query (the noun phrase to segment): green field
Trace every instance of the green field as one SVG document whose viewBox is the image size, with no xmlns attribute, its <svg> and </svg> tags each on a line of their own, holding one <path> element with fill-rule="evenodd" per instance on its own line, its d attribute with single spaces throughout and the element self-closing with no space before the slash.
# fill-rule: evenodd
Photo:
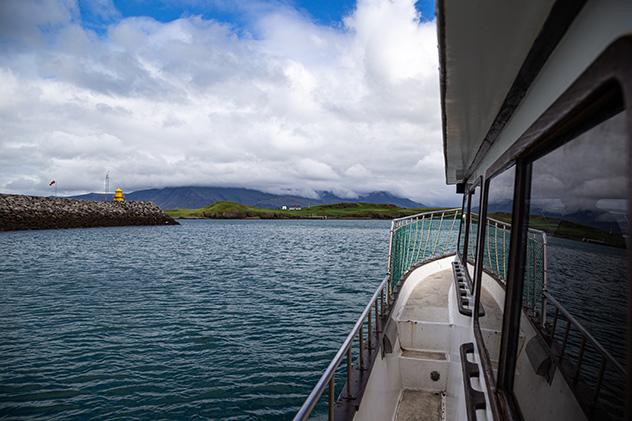
<svg viewBox="0 0 632 421">
<path fill-rule="evenodd" d="M 242 205 L 238 203 L 226 201 L 220 201 L 206 207 L 197 209 L 178 209 L 164 211 L 169 215 L 175 218 L 207 219 L 392 219 L 427 211 L 435 210 L 440 208 L 401 208 L 394 205 L 362 203 L 343 203 L 314 206 L 297 210 L 268 209 Z"/>
</svg>

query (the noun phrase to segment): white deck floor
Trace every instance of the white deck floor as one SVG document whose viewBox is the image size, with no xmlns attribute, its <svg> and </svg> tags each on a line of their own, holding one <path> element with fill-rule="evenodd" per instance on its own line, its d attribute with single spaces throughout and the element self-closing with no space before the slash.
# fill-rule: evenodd
<svg viewBox="0 0 632 421">
<path fill-rule="evenodd" d="M 397 407 L 395 421 L 436 421 L 442 419 L 442 406 L 443 394 L 434 392 L 408 390 L 404 390 Z"/>
<path fill-rule="evenodd" d="M 425 264 L 413 271 L 404 283 L 392 313 L 392 322 L 397 324 L 397 335 L 393 342 L 393 352 L 385 355 L 384 359 L 378 358 L 372 371 L 356 420 L 410 420 L 429 421 L 466 419 L 459 347 L 463 342 L 472 342 L 471 319 L 458 312 L 452 267 L 453 256 Z"/>
</svg>

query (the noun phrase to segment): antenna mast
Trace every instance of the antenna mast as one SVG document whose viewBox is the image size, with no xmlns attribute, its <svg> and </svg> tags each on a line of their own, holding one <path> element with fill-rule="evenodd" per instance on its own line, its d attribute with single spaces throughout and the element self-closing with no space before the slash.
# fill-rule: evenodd
<svg viewBox="0 0 632 421">
<path fill-rule="evenodd" d="M 110 180 L 109 176 L 109 172 L 110 171 L 106 172 L 105 181 L 104 193 L 105 193 L 104 201 L 108 201 L 109 189 L 109 184 Z"/>
</svg>

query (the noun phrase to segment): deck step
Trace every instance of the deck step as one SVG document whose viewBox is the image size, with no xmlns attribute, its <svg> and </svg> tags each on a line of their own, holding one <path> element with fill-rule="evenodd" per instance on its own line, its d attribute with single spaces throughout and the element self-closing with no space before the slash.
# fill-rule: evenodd
<svg viewBox="0 0 632 421">
<path fill-rule="evenodd" d="M 399 365 L 402 384 L 405 389 L 414 390 L 422 390 L 436 392 L 441 392 L 446 390 L 449 364 L 449 354 L 443 351 L 418 349 L 406 349 L 402 348 Z"/>
<path fill-rule="evenodd" d="M 447 323 L 412 321 L 398 321 L 397 326 L 400 343 L 402 348 L 407 349 L 418 349 L 423 350 L 430 349 L 437 350 L 450 349 L 451 345 L 450 341 L 451 335 L 450 336 L 451 325 Z"/>
<path fill-rule="evenodd" d="M 418 350 L 402 349 L 402 357 L 406 358 L 410 358 L 423 360 L 446 361 L 448 360 L 448 354 L 442 351 L 426 350 Z"/>
<path fill-rule="evenodd" d="M 397 406 L 395 420 L 398 421 L 438 421 L 444 419 L 443 412 L 445 395 L 442 393 L 423 391 L 411 390 L 404 389 Z"/>
</svg>

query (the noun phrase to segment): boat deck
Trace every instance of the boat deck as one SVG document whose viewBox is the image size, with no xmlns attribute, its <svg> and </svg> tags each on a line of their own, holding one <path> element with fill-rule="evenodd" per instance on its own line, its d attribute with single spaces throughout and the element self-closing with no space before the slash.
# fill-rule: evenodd
<svg viewBox="0 0 632 421">
<path fill-rule="evenodd" d="M 450 287 L 453 282 L 453 275 L 451 269 L 446 269 L 428 276 L 423 282 L 414 289 L 407 301 L 400 315 L 400 320 L 405 320 L 431 322 L 449 322 L 449 317 L 448 300 Z"/>
<path fill-rule="evenodd" d="M 444 408 L 445 410 L 447 365 L 450 361 L 448 348 L 443 340 L 436 341 L 436 335 L 447 337 L 450 323 L 449 298 L 450 289 L 454 282 L 452 269 L 448 268 L 420 277 L 420 281 L 410 293 L 399 313 L 400 345 L 402 351 L 400 363 L 404 384 L 395 413 L 395 421 L 436 421 L 445 419 Z M 429 374 L 434 371 L 440 373 L 442 378 L 437 381 L 432 381 Z M 417 276 L 413 272 L 412 277 Z M 427 332 L 421 335 L 421 331 Z"/>
<path fill-rule="evenodd" d="M 355 419 L 367 421 L 378 421 L 386 419 L 419 421 L 460 420 L 466 418 L 462 377 L 462 367 L 459 346 L 465 342 L 472 342 L 471 327 L 472 319 L 459 313 L 456 300 L 455 282 L 452 264 L 454 257 L 448 256 L 418 267 L 410 272 L 402 284 L 398 301 L 392 311 L 391 319 L 396 327 L 389 340 L 393 345 L 393 351 L 376 360 L 365 394 Z"/>
<path fill-rule="evenodd" d="M 442 411 L 444 394 L 440 393 L 423 391 L 409 390 L 404 390 L 397 407 L 395 421 L 434 421 L 443 419 Z"/>
</svg>

